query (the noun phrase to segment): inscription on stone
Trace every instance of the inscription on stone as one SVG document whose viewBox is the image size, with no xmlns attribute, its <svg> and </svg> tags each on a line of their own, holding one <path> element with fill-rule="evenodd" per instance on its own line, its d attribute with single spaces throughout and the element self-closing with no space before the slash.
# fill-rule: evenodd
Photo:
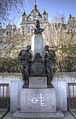
<svg viewBox="0 0 76 119">
<path fill-rule="evenodd" d="M 33 97 L 31 100 L 32 103 L 35 104 L 40 103 L 40 106 L 46 106 L 44 97 L 43 96 L 41 92 L 39 95 L 39 97 Z"/>
<path fill-rule="evenodd" d="M 29 89 L 25 88 L 24 90 L 24 87 L 21 91 L 21 102 L 20 100 L 21 104 L 20 103 L 21 109 L 20 107 L 22 113 L 23 112 L 41 112 L 39 113 L 44 112 L 56 112 L 56 102 L 55 89 L 54 88 L 40 89 L 42 88 L 38 89 Z"/>
<path fill-rule="evenodd" d="M 31 102 L 34 104 L 36 104 L 38 102 L 37 98 L 33 97 L 35 98 L 32 98 Z"/>
</svg>

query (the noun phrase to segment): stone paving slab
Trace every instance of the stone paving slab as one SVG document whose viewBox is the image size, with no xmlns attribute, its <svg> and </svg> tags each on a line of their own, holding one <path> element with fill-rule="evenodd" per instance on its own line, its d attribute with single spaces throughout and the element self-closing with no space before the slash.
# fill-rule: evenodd
<svg viewBox="0 0 76 119">
<path fill-rule="evenodd" d="M 8 112 L 6 116 L 5 114 L 5 117 L 2 119 L 13 119 L 12 114 L 13 113 Z"/>
<path fill-rule="evenodd" d="M 70 113 L 76 118 L 76 109 L 70 109 Z"/>
<path fill-rule="evenodd" d="M 64 113 L 65 117 L 62 119 L 75 119 L 71 114 L 70 112 L 66 112 Z"/>
<path fill-rule="evenodd" d="M 6 110 L 0 110 L 0 119 L 2 119 L 3 115 L 8 111 Z"/>
</svg>

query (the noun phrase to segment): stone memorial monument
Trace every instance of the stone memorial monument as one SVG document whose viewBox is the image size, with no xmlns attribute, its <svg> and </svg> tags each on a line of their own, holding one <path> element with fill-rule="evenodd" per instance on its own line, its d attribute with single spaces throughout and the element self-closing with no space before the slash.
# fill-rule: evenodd
<svg viewBox="0 0 76 119">
<path fill-rule="evenodd" d="M 21 88 L 20 87 L 19 95 L 19 99 L 18 97 L 19 102 L 19 106 L 17 106 L 18 110 L 13 114 L 13 117 L 28 118 L 33 118 L 56 117 L 60 117 L 59 113 L 57 112 L 56 111 L 56 93 L 55 89 L 51 83 L 53 76 L 55 72 L 55 68 L 56 56 L 54 51 L 49 49 L 49 47 L 47 44 L 44 48 L 44 44 L 42 35 L 43 29 L 40 28 L 40 24 L 38 20 L 35 23 L 36 29 L 34 30 L 34 34 L 32 38 L 32 50 L 31 47 L 31 46 L 28 45 L 26 48 L 26 50 L 21 50 L 19 54 L 20 65 L 21 73 L 22 71 L 23 82 L 24 82 Z M 30 52 L 30 48 L 32 51 L 32 53 Z M 62 113 L 61 116 L 62 117 L 63 117 Z"/>
<path fill-rule="evenodd" d="M 38 20 L 35 22 L 35 25 L 36 29 L 34 30 L 34 34 L 32 38 L 32 54 L 34 58 L 36 54 L 36 53 L 40 53 L 40 54 L 44 59 L 44 43 L 43 38 L 41 33 L 45 30 L 40 28 L 40 24 Z"/>
<path fill-rule="evenodd" d="M 26 50 L 21 50 L 19 54 L 20 66 L 20 67 L 22 74 L 23 79 L 25 83 L 26 86 L 28 81 L 29 83 L 28 79 L 29 81 L 29 77 L 39 77 L 37 76 L 41 77 L 39 76 L 43 77 L 47 77 L 47 82 L 50 86 L 51 85 L 51 81 L 55 72 L 55 68 L 56 56 L 54 51 L 53 50 L 49 50 L 49 46 L 47 44 L 44 49 L 44 47 L 43 38 L 41 33 L 45 30 L 40 28 L 40 24 L 38 20 L 35 23 L 36 30 L 35 28 L 34 33 L 34 34 L 32 38 L 32 55 L 30 52 L 31 47 L 29 44 L 26 48 Z"/>
</svg>

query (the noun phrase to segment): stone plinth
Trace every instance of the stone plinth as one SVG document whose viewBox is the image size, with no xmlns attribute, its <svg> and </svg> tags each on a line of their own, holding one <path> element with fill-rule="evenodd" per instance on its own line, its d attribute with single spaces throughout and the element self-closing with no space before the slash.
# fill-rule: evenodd
<svg viewBox="0 0 76 119">
<path fill-rule="evenodd" d="M 52 88 L 47 89 L 49 88 L 45 89 L 21 89 L 21 93 L 20 104 L 20 112 L 29 113 L 27 112 L 33 113 L 38 112 L 36 113 L 41 112 L 56 112 L 56 97 L 55 90 L 56 89 Z"/>
<path fill-rule="evenodd" d="M 55 118 L 59 119 L 64 118 L 64 116 L 63 112 L 62 112 L 58 110 L 57 111 L 53 113 L 54 112 L 48 113 L 20 113 L 20 111 L 18 109 L 13 115 L 14 118 L 17 118 L 26 119 L 24 118 L 29 119 L 52 119 L 50 118 L 55 119 Z"/>
<path fill-rule="evenodd" d="M 29 77 L 29 88 L 47 88 L 47 77 Z"/>
<path fill-rule="evenodd" d="M 44 47 L 43 38 L 41 34 L 36 34 L 38 35 L 34 35 L 32 38 L 32 53 L 34 57 L 36 53 L 40 53 L 43 58 L 44 54 Z"/>
</svg>

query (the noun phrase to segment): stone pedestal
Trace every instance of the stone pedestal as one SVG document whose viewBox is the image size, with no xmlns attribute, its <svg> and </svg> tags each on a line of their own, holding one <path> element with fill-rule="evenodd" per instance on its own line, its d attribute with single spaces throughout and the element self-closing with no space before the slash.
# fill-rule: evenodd
<svg viewBox="0 0 76 119">
<path fill-rule="evenodd" d="M 34 89 L 39 88 L 37 89 L 41 88 L 39 89 L 47 88 L 47 77 L 29 77 L 29 88 L 36 88 Z"/>
<path fill-rule="evenodd" d="M 36 53 L 40 53 L 43 58 L 44 54 L 44 47 L 43 38 L 41 34 L 36 34 L 38 35 L 33 35 L 32 40 L 32 51 L 33 57 L 34 57 Z"/>
<path fill-rule="evenodd" d="M 23 88 L 21 89 L 20 104 L 20 112 L 24 113 L 23 112 L 27 113 L 25 112 L 29 113 L 27 112 L 33 113 L 38 112 L 36 113 L 41 112 L 56 112 L 56 98 L 55 89 L 53 88 L 47 88 L 47 77 L 30 77 L 29 80 L 29 88 L 25 89 L 27 88 Z"/>
<path fill-rule="evenodd" d="M 27 112 L 33 113 L 38 112 L 42 113 L 40 112 L 48 112 L 46 113 L 51 112 L 56 112 L 56 98 L 55 89 L 53 88 L 49 89 L 51 88 L 47 89 L 21 89 L 21 97 L 20 102 L 21 100 L 20 105 L 20 112 L 22 112 L 22 113 L 24 112 L 27 113 L 25 112 L 29 113 Z"/>
<path fill-rule="evenodd" d="M 54 118 L 56 117 L 61 118 L 59 117 L 64 117 L 64 114 L 60 111 L 56 111 L 56 95 L 55 91 L 56 92 L 54 87 L 50 88 L 47 88 L 47 78 L 45 77 L 29 77 L 29 88 L 21 88 L 20 93 L 19 91 L 20 95 L 19 99 L 20 105 L 20 106 L 18 110 L 14 113 L 13 112 L 13 117 L 16 118 L 26 118 L 30 119 L 32 118 L 34 119 L 39 118 L 43 119 L 43 118 L 47 119 L 48 118 Z"/>
</svg>

